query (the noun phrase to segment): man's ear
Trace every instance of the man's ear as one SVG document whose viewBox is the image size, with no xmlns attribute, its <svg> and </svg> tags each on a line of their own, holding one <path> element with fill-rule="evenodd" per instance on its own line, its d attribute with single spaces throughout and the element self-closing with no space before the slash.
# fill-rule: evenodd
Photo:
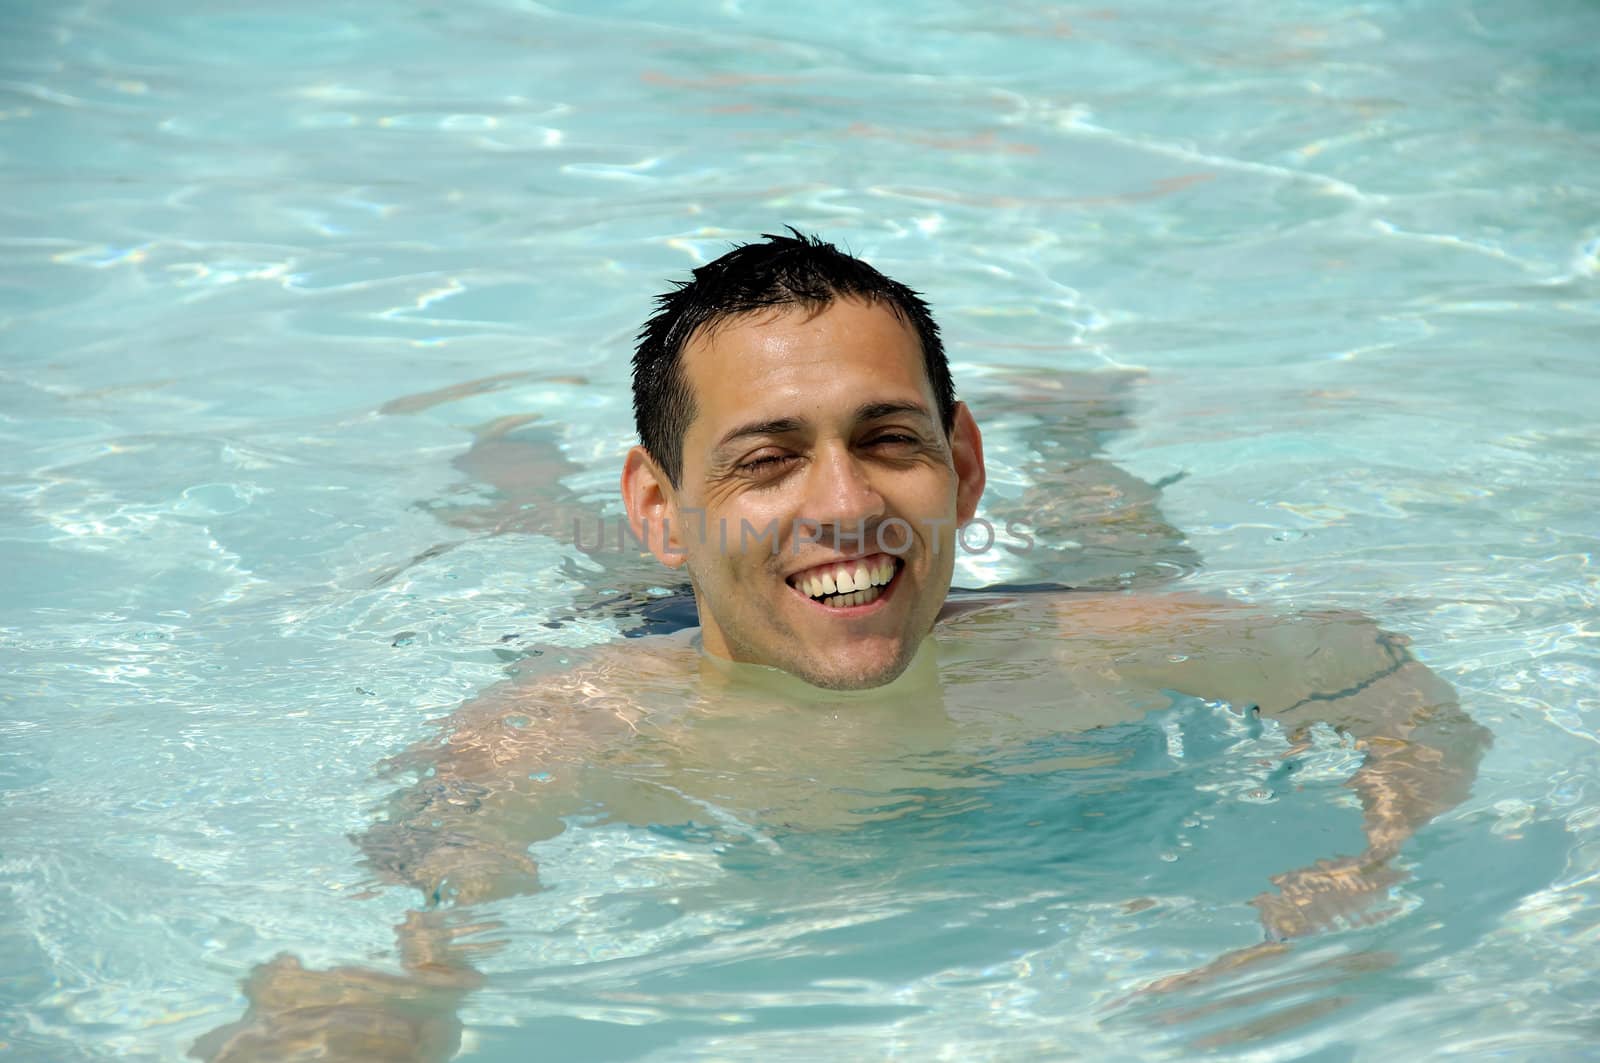
<svg viewBox="0 0 1600 1063">
<path fill-rule="evenodd" d="M 957 522 L 963 524 L 975 517 L 986 483 L 986 474 L 981 433 L 966 403 L 957 403 L 950 438 L 953 463 L 958 479 L 957 490 Z"/>
<path fill-rule="evenodd" d="M 674 491 L 665 473 L 643 446 L 635 446 L 627 453 L 621 479 L 621 490 L 631 529 L 636 540 L 643 543 L 662 564 L 672 568 L 682 567 L 688 557 L 682 550 L 682 530 Z"/>
</svg>

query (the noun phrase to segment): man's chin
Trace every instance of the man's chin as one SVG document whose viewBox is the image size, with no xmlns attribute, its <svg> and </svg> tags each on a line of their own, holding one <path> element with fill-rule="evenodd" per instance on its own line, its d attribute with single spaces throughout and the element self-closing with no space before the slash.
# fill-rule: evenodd
<svg viewBox="0 0 1600 1063">
<path fill-rule="evenodd" d="M 776 665 L 809 685 L 820 689 L 846 691 L 871 689 L 889 684 L 905 672 L 915 653 L 915 645 L 902 643 L 894 645 L 874 647 L 869 652 L 864 648 L 830 654 L 817 654 L 786 664 Z"/>
</svg>

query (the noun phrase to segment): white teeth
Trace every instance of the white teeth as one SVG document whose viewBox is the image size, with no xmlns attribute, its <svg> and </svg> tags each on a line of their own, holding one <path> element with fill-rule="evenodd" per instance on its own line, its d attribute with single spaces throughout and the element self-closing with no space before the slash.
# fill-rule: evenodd
<svg viewBox="0 0 1600 1063">
<path fill-rule="evenodd" d="M 854 606 L 867 604 L 877 599 L 882 593 L 878 587 L 871 587 L 865 590 L 836 596 L 826 600 L 822 603 L 831 608 L 848 608 Z"/>
<path fill-rule="evenodd" d="M 796 579 L 795 586 L 810 598 L 817 599 L 830 598 L 824 603 L 840 608 L 872 602 L 881 594 L 881 588 L 892 581 L 897 571 L 897 563 L 891 559 L 870 566 L 863 562 L 828 569 L 817 575 L 808 575 Z"/>
</svg>

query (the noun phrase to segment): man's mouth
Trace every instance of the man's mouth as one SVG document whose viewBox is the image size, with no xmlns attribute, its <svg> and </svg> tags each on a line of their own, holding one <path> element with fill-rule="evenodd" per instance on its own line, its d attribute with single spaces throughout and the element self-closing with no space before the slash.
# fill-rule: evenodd
<svg viewBox="0 0 1600 1063">
<path fill-rule="evenodd" d="M 903 565 L 899 559 L 888 555 L 879 554 L 868 557 L 814 567 L 789 577 L 789 584 L 804 595 L 830 608 L 845 608 L 870 604 L 885 593 Z"/>
</svg>

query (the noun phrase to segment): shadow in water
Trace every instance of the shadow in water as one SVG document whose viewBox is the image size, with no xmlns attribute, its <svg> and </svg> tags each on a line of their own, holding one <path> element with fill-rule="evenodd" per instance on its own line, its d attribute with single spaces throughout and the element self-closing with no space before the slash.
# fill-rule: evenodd
<svg viewBox="0 0 1600 1063">
<path fill-rule="evenodd" d="M 1034 541 L 1030 550 L 1012 560 L 1020 575 L 1003 588 L 1014 592 L 1037 588 L 1150 588 L 1171 582 L 1201 567 L 1199 557 L 1159 511 L 1160 490 L 1172 480 L 1150 485 L 1101 458 L 1108 440 L 1132 426 L 1139 372 L 1070 372 L 994 367 L 964 390 L 980 426 L 1022 442 L 1027 456 L 1021 467 L 1031 483 L 1018 498 L 990 497 L 981 513 L 998 528 L 1021 526 Z M 617 502 L 580 494 L 566 484 L 595 470 L 572 461 L 562 450 L 562 426 L 527 413 L 501 417 L 475 428 L 473 445 L 451 462 L 467 478 L 458 491 L 472 500 L 433 499 L 420 504 L 445 524 L 472 533 L 471 538 L 440 543 L 374 576 L 378 586 L 475 538 L 513 534 L 546 536 L 573 548 L 561 562 L 562 575 L 593 589 L 540 621 L 548 629 L 580 617 L 616 619 L 630 637 L 674 631 L 698 622 L 687 581 L 661 566 L 630 539 L 618 543 L 622 520 Z M 509 385 L 503 375 L 391 401 L 379 411 L 389 415 L 407 415 Z M 594 549 L 599 534 L 606 536 L 603 549 Z M 545 378 L 517 375 L 513 382 Z"/>
</svg>

